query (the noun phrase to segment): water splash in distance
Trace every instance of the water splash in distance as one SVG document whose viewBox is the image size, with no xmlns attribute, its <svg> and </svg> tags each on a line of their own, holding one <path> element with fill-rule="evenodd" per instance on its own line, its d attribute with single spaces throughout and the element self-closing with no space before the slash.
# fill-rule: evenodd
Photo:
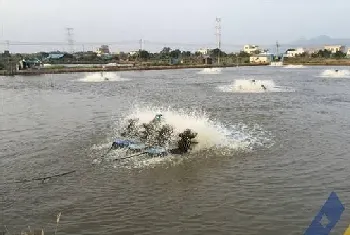
<svg viewBox="0 0 350 235">
<path fill-rule="evenodd" d="M 338 69 L 330 70 L 329 69 L 324 71 L 320 74 L 319 78 L 320 77 L 327 78 L 350 78 L 350 71 L 348 70 L 336 70 Z"/>
<path fill-rule="evenodd" d="M 115 73 L 111 72 L 96 72 L 98 73 L 89 74 L 84 77 L 85 78 L 78 79 L 78 81 L 83 82 L 107 82 L 124 81 L 128 81 L 131 79 L 123 78 L 122 78 Z"/>
<path fill-rule="evenodd" d="M 303 65 L 287 65 L 283 67 L 289 69 L 294 69 L 305 68 L 305 66 Z"/>
<path fill-rule="evenodd" d="M 220 74 L 222 73 L 222 69 L 220 68 L 204 68 L 204 69 L 196 73 L 199 74 Z"/>
<path fill-rule="evenodd" d="M 286 87 L 280 87 L 275 85 L 274 81 L 270 80 L 257 80 L 253 79 L 249 80 L 241 79 L 243 80 L 235 80 L 233 84 L 221 86 L 217 88 L 223 92 L 242 93 L 260 93 L 279 92 L 295 92 L 294 90 Z"/>
</svg>

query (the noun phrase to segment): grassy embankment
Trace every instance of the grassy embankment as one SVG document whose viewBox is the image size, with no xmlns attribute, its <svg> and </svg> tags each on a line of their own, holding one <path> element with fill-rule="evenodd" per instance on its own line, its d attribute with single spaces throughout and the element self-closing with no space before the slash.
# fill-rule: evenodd
<svg viewBox="0 0 350 235">
<path fill-rule="evenodd" d="M 15 72 L 18 75 L 29 75 L 52 74 L 70 73 L 87 72 L 114 71 L 127 71 L 150 70 L 161 70 L 182 69 L 201 68 L 224 67 L 236 67 L 237 64 L 216 65 L 204 64 L 188 64 L 170 65 L 158 64 L 160 65 L 152 64 L 137 64 L 134 66 L 129 67 L 119 66 L 111 66 L 102 68 L 102 66 L 86 67 L 83 66 L 79 67 L 66 67 L 59 65 L 52 65 L 54 66 L 38 69 L 23 70 Z M 284 65 L 294 65 L 317 66 L 350 66 L 350 59 L 336 59 L 314 58 L 284 58 Z M 259 64 L 243 63 L 239 63 L 238 66 L 265 66 L 269 64 Z M 0 76 L 7 75 L 6 71 L 0 69 Z"/>
<path fill-rule="evenodd" d="M 292 65 L 319 66 L 350 66 L 350 59 L 336 59 L 316 58 L 285 58 L 284 60 L 284 64 L 287 65 Z"/>
</svg>

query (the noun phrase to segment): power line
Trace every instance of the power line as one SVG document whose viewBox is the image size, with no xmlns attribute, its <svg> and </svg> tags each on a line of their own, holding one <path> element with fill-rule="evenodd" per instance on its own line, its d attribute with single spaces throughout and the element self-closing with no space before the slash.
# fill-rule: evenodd
<svg viewBox="0 0 350 235">
<path fill-rule="evenodd" d="M 217 46 L 221 48 L 221 30 L 218 30 L 222 27 L 217 25 L 217 39 L 216 46 L 214 42 L 210 43 L 206 43 L 176 42 L 163 42 L 146 40 L 140 39 L 142 40 L 130 40 L 106 42 L 76 42 L 73 40 L 72 33 L 70 39 L 65 42 L 36 42 L 14 41 L 10 41 L 8 40 L 4 41 L 0 41 L 0 45 L 4 45 L 4 47 L 9 49 L 10 46 L 62 46 L 62 47 L 66 46 L 70 46 L 73 52 L 73 45 L 78 45 L 84 48 L 93 46 L 108 45 L 125 46 L 129 45 L 136 48 L 144 49 L 144 44 L 146 43 L 151 46 L 158 46 L 162 47 L 166 46 L 174 48 L 179 47 L 190 47 L 194 49 L 200 48 L 204 46 L 205 47 L 213 47 Z M 229 44 L 225 43 L 225 48 L 242 48 L 244 44 Z M 283 44 L 284 47 L 296 47 L 311 46 L 311 45 L 293 44 Z M 275 47 L 277 46 L 272 44 L 266 45 L 260 44 L 261 47 Z M 324 46 L 320 44 L 321 45 L 312 45 L 314 47 L 317 46 Z"/>
<path fill-rule="evenodd" d="M 143 44 L 148 43 L 146 44 L 155 45 L 184 46 L 191 46 L 212 45 L 218 45 L 217 43 L 215 44 L 211 42 L 212 43 L 195 43 L 173 42 L 164 42 L 156 41 L 142 40 Z M 95 42 L 78 42 L 74 41 L 74 45 L 120 45 L 139 44 L 140 46 L 140 40 L 126 40 L 128 41 Z M 36 45 L 40 46 L 43 45 L 56 45 L 61 46 L 70 45 L 66 42 L 34 42 L 14 41 L 9 41 L 9 44 L 12 45 L 34 46 Z M 242 44 L 229 44 L 225 43 L 225 46 L 234 46 L 240 47 L 244 45 Z M 289 46 L 302 46 L 302 44 L 284 44 L 282 45 Z M 258 44 L 261 46 L 271 46 L 274 44 Z M 5 41 L 0 41 L 0 44 L 7 44 L 8 39 Z"/>
<path fill-rule="evenodd" d="M 276 53 L 278 56 L 279 52 L 279 48 L 280 46 L 277 40 L 276 42 Z"/>
</svg>

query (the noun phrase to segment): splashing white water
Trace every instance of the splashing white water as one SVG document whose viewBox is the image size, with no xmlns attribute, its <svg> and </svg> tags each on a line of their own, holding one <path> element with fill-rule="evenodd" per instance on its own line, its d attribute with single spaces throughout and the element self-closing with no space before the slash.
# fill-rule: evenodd
<svg viewBox="0 0 350 235">
<path fill-rule="evenodd" d="M 289 88 L 283 87 L 277 87 L 274 82 L 275 81 L 269 80 L 256 80 L 252 79 L 250 80 L 235 80 L 233 84 L 229 85 L 219 86 L 218 88 L 223 92 L 244 93 L 257 93 L 276 92 L 294 92 L 294 90 Z M 265 87 L 266 89 L 263 88 Z"/>
<path fill-rule="evenodd" d="M 285 66 L 284 67 L 284 68 L 293 69 L 305 68 L 305 66 L 303 65 L 287 65 Z"/>
<path fill-rule="evenodd" d="M 206 113 L 198 111 L 175 110 L 171 108 L 155 107 L 141 107 L 135 106 L 129 114 L 117 123 L 115 132 L 120 134 L 120 130 L 126 125 L 128 119 L 133 118 L 138 118 L 140 123 L 148 123 L 154 118 L 156 114 L 163 114 L 163 124 L 170 124 L 174 129 L 174 141 L 178 135 L 186 129 L 190 129 L 198 134 L 196 138 L 198 144 L 194 146 L 193 153 L 200 151 L 211 150 L 215 150 L 215 155 L 222 155 L 226 153 L 230 153 L 237 150 L 251 150 L 256 147 L 267 146 L 271 146 L 272 142 L 268 133 L 264 131 L 257 125 L 248 126 L 244 124 L 240 124 L 228 127 L 221 124 L 220 122 L 210 119 Z M 184 157 L 178 158 L 176 156 L 158 157 L 154 157 L 150 158 L 142 155 L 137 157 L 117 162 L 118 166 L 126 168 L 140 168 L 168 164 L 172 165 L 180 163 L 185 159 Z M 110 157 L 105 158 L 110 160 L 126 156 L 124 150 L 111 151 Z M 97 150 L 107 150 L 111 145 L 112 138 L 108 144 L 104 143 L 99 145 L 94 145 L 92 149 Z M 92 164 L 100 164 L 101 159 L 95 159 Z"/>
<path fill-rule="evenodd" d="M 123 78 L 122 78 L 115 73 L 111 72 L 96 72 L 98 73 L 89 74 L 83 78 L 82 79 L 78 79 L 78 81 L 83 82 L 108 82 L 113 81 L 111 82 L 118 81 L 128 81 L 131 79 Z"/>
<path fill-rule="evenodd" d="M 248 140 L 250 136 L 247 133 L 243 134 L 240 130 L 234 129 L 228 129 L 218 122 L 210 119 L 206 113 L 198 111 L 199 112 L 193 111 L 179 110 L 175 110 L 171 108 L 155 107 L 147 107 L 141 108 L 136 106 L 134 110 L 123 121 L 125 126 L 126 121 L 131 118 L 138 118 L 140 123 L 148 123 L 154 118 L 156 114 L 162 114 L 164 123 L 173 126 L 175 136 L 187 129 L 190 129 L 198 133 L 196 139 L 199 143 L 196 147 L 197 150 L 202 149 L 207 149 L 215 147 L 218 148 L 232 148 L 230 149 L 246 148 L 252 143 Z"/>
<path fill-rule="evenodd" d="M 339 70 L 333 69 L 335 70 L 327 70 L 323 71 L 319 77 L 336 78 L 350 78 L 350 71 L 348 70 Z"/>
<path fill-rule="evenodd" d="M 197 74 L 221 74 L 222 70 L 221 68 L 204 68 L 204 69 L 198 72 Z"/>
<path fill-rule="evenodd" d="M 283 66 L 283 62 L 281 61 L 277 61 L 275 62 L 271 62 L 269 65 L 269 66 L 274 67 L 279 67 Z"/>
</svg>

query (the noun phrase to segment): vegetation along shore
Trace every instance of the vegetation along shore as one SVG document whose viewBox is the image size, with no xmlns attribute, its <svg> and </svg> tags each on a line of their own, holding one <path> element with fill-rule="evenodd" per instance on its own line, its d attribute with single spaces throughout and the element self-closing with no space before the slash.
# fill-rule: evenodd
<svg viewBox="0 0 350 235">
<path fill-rule="evenodd" d="M 256 51 L 249 53 L 242 51 L 235 53 L 226 53 L 219 49 L 215 49 L 202 52 L 198 52 L 182 51 L 178 49 L 173 50 L 169 47 L 165 47 L 159 52 L 153 53 L 143 50 L 136 51 L 133 53 L 127 53 L 121 52 L 117 54 L 104 53 L 100 54 L 92 51 L 71 53 L 61 52 L 42 52 L 30 54 L 20 53 L 12 53 L 6 51 L 0 55 L 0 76 L 17 75 L 30 75 L 49 74 L 112 71 L 157 70 L 197 68 L 228 67 L 245 66 L 267 66 L 275 59 L 274 55 L 266 52 Z M 293 57 L 285 57 L 277 55 L 277 58 L 282 59 L 284 65 L 326 66 L 350 66 L 350 60 L 344 52 L 330 53 L 326 50 L 320 50 L 313 53 L 300 53 Z"/>
</svg>

